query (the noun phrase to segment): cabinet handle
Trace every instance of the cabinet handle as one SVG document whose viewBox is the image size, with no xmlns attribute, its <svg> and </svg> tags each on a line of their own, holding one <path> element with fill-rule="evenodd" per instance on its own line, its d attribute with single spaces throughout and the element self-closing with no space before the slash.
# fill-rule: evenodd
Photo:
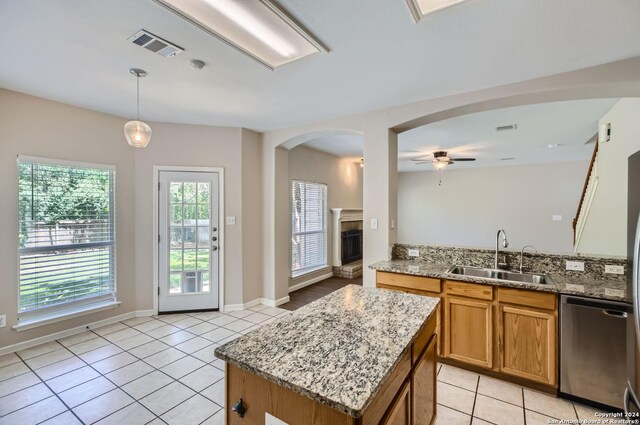
<svg viewBox="0 0 640 425">
<path fill-rule="evenodd" d="M 232 411 L 236 412 L 240 418 L 243 418 L 245 413 L 247 409 L 244 405 L 242 398 L 234 404 L 232 408 Z"/>
</svg>

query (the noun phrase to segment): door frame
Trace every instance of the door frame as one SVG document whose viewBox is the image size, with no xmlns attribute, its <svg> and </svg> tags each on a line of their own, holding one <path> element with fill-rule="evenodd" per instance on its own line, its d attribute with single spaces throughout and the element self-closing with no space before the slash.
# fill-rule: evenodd
<svg viewBox="0 0 640 425">
<path fill-rule="evenodd" d="M 218 278 L 218 308 L 222 313 L 225 304 L 224 291 L 225 226 L 224 199 L 224 167 L 203 167 L 181 166 L 153 166 L 153 275 L 153 310 L 155 315 L 158 315 L 159 305 L 158 295 L 159 283 L 159 216 L 159 176 L 160 172 L 215 172 L 219 174 L 218 187 L 219 225 L 219 235 L 218 253 L 219 251 Z"/>
</svg>

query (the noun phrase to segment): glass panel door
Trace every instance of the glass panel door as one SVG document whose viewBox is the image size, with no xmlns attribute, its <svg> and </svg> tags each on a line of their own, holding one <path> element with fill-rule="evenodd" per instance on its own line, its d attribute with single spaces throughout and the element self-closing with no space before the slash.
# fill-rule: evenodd
<svg viewBox="0 0 640 425">
<path fill-rule="evenodd" d="M 218 308 L 218 234 L 218 173 L 200 172 L 160 172 L 160 205 L 159 224 L 160 238 L 159 303 L 160 311 L 177 311 Z"/>
</svg>

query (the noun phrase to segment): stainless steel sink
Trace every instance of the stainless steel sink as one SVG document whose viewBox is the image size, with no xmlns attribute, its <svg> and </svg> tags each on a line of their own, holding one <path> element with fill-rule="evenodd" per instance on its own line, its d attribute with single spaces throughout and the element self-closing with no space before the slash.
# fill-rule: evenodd
<svg viewBox="0 0 640 425">
<path fill-rule="evenodd" d="M 535 284 L 551 284 L 553 283 L 549 276 L 545 274 L 525 273 L 520 273 L 512 271 L 484 268 L 468 266 L 454 265 L 446 273 L 490 279 L 512 281 Z"/>
</svg>

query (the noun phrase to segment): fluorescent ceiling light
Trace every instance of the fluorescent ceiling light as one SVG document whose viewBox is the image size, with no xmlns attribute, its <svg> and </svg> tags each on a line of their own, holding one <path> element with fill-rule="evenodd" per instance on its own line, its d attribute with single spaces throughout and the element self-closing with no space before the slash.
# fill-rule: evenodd
<svg viewBox="0 0 640 425">
<path fill-rule="evenodd" d="M 446 8 L 463 2 L 464 0 L 406 0 L 409 7 L 416 21 L 418 21 L 426 15 Z"/>
<path fill-rule="evenodd" d="M 318 52 L 328 52 L 327 48 L 276 4 L 269 0 L 153 0 L 185 19 L 272 69 Z"/>
</svg>

